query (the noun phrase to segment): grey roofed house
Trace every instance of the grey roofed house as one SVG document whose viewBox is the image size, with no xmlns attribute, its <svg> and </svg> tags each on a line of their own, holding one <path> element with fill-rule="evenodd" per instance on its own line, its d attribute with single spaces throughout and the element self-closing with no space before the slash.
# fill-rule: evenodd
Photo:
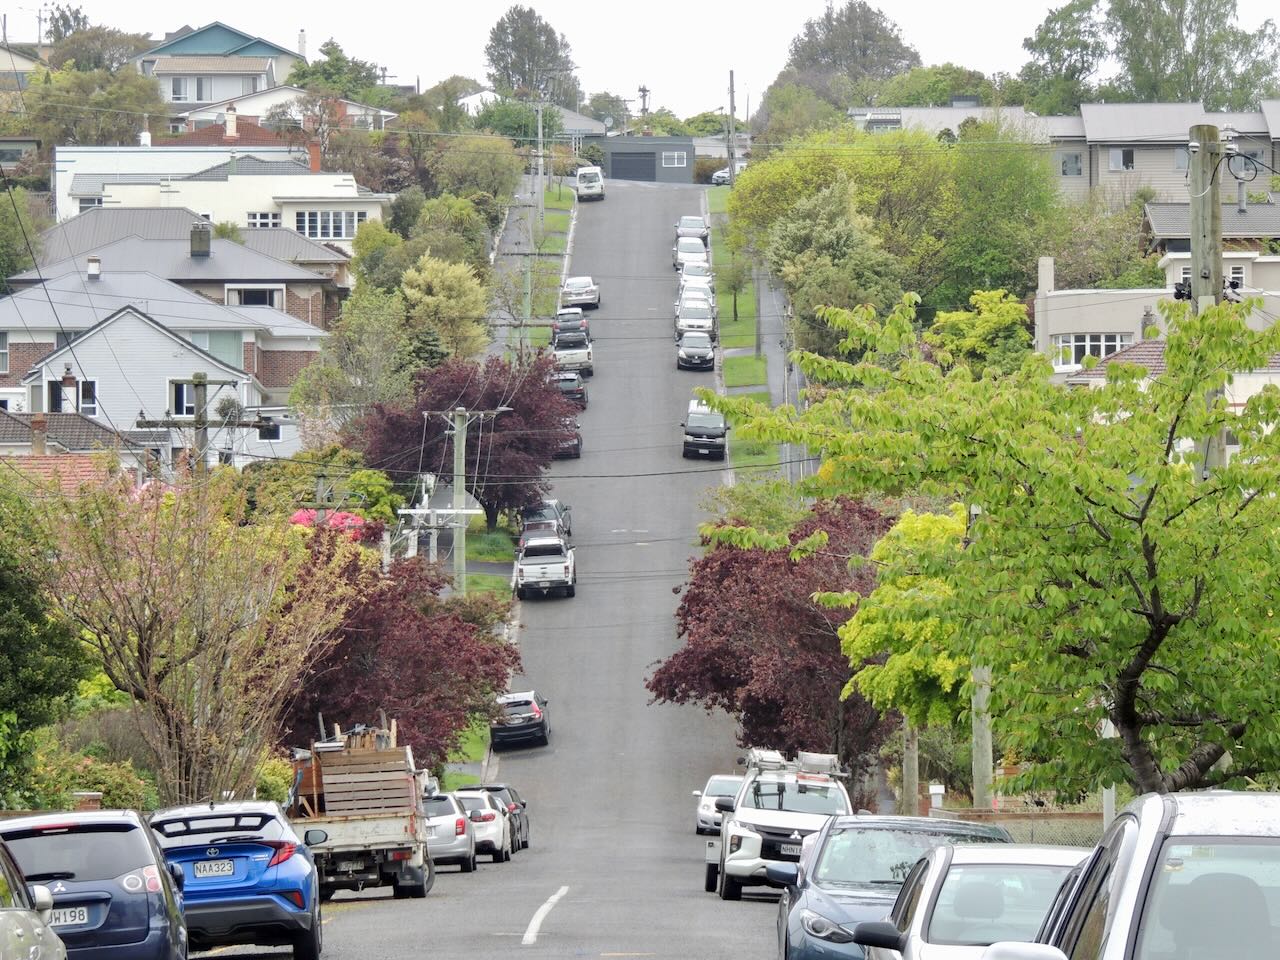
<svg viewBox="0 0 1280 960">
<path fill-rule="evenodd" d="M 98 279 L 88 279 L 80 272 L 70 272 L 13 292 L 11 296 L 0 299 L 0 329 L 56 330 L 81 333 L 127 306 L 133 306 L 164 324 L 187 331 L 214 331 L 259 329 L 275 338 L 317 338 L 326 336 L 323 330 L 273 308 L 250 308 L 221 305 L 169 281 L 145 272 L 102 274 Z"/>
<path fill-rule="evenodd" d="M 558 106 L 554 108 L 560 113 L 562 133 L 573 136 L 604 135 L 607 130 L 606 126 L 603 122 L 564 107 Z"/>
<path fill-rule="evenodd" d="M 949 129 L 954 134 L 965 120 L 972 119 L 984 122 L 999 120 L 1015 126 L 1023 125 L 1029 117 L 1023 107 L 945 106 L 941 107 L 853 107 L 846 112 L 854 123 L 870 131 L 882 131 L 894 129 L 920 129 L 935 135 Z"/>
<path fill-rule="evenodd" d="M 310 271 L 225 239 L 212 238 L 209 256 L 192 256 L 190 240 L 153 240 L 130 236 L 92 249 L 99 259 L 103 273 L 148 273 L 176 282 L 286 282 L 319 283 L 325 279 Z M 85 257 L 75 256 L 40 266 L 11 277 L 10 282 L 15 285 L 28 284 L 67 273 L 77 273 L 85 269 Z"/>
<path fill-rule="evenodd" d="M 168 434 L 149 430 L 117 431 L 79 412 L 57 412 L 44 414 L 46 442 L 58 446 L 71 453 L 88 452 L 113 449 L 119 446 L 137 445 L 143 447 L 154 445 L 159 437 L 167 439 Z M 16 413 L 0 410 L 0 445 L 29 444 L 33 437 L 32 421 L 36 415 L 29 413 Z"/>
<path fill-rule="evenodd" d="M 1221 204 L 1222 234 L 1225 239 L 1270 239 L 1280 237 L 1280 203 L 1249 203 L 1242 212 L 1236 204 L 1225 204 Z M 1161 203 L 1151 202 L 1144 205 L 1144 216 L 1154 243 L 1166 240 L 1182 240 L 1190 238 L 1190 206 L 1186 203 Z"/>
<path fill-rule="evenodd" d="M 226 181 L 231 175 L 244 176 L 262 176 L 295 175 L 310 176 L 313 172 L 305 159 L 294 160 L 265 160 L 252 156 L 246 156 L 233 159 L 201 171 L 183 176 L 179 179 L 191 181 Z"/>
<path fill-rule="evenodd" d="M 291 263 L 324 263 L 347 264 L 351 259 L 350 255 L 292 230 L 284 228 L 259 228 L 242 231 L 241 238 L 244 245 L 268 256 Z"/>
</svg>

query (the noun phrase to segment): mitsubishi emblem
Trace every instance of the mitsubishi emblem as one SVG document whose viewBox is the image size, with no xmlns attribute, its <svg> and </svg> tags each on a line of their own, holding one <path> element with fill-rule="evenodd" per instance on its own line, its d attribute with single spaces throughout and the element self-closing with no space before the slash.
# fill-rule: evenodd
<svg viewBox="0 0 1280 960">
<path fill-rule="evenodd" d="M 62 893 L 66 892 L 65 885 L 60 881 L 53 886 L 52 892 L 57 893 Z"/>
<path fill-rule="evenodd" d="M 206 850 L 206 855 L 210 857 L 216 857 L 219 853 L 219 849 L 215 847 L 211 847 Z"/>
<path fill-rule="evenodd" d="M 790 835 L 789 839 L 794 840 L 801 840 L 802 836 L 798 830 L 796 830 Z"/>
</svg>

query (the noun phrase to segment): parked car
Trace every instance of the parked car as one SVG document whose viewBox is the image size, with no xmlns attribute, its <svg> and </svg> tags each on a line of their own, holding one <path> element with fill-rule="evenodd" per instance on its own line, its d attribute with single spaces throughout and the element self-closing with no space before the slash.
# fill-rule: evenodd
<svg viewBox="0 0 1280 960">
<path fill-rule="evenodd" d="M 1086 847 L 1008 844 L 967 844 L 938 846 L 912 867 L 887 920 L 863 921 L 852 927 L 852 941 L 865 947 L 867 960 L 921 960 L 926 957 L 941 960 L 979 960 L 986 946 L 997 941 L 1033 941 L 1066 876 L 1091 853 Z"/>
<path fill-rule="evenodd" d="M 571 432 L 562 438 L 558 447 L 553 456 L 558 459 L 571 458 L 576 459 L 581 457 L 583 445 L 582 433 L 578 421 L 572 420 L 567 423 L 566 428 Z"/>
<path fill-rule="evenodd" d="M 727 451 L 727 434 L 729 427 L 723 415 L 711 409 L 695 399 L 690 404 L 686 418 L 681 424 L 683 431 L 682 457 L 706 455 L 723 460 Z"/>
<path fill-rule="evenodd" d="M 517 552 L 522 551 L 530 541 L 539 539 L 558 538 L 568 541 L 568 534 L 558 519 L 537 519 L 526 522 L 522 527 L 516 546 Z"/>
<path fill-rule="evenodd" d="M 716 299 L 712 277 L 695 276 L 681 277 L 677 295 L 677 305 L 681 299 L 695 294 L 710 302 L 713 306 L 716 306 Z"/>
<path fill-rule="evenodd" d="M 709 243 L 709 227 L 702 216 L 682 216 L 675 226 L 675 235 L 677 240 L 684 237 L 691 237 L 701 240 L 705 246 Z"/>
<path fill-rule="evenodd" d="M 454 794 L 467 811 L 475 833 L 477 852 L 490 854 L 493 863 L 509 862 L 514 852 L 510 817 L 497 799 L 485 791 L 473 790 L 460 791 Z"/>
<path fill-rule="evenodd" d="M 590 277 L 585 276 L 569 277 L 565 282 L 560 295 L 560 307 L 567 307 L 576 306 L 598 308 L 601 303 L 601 299 L 599 287 Z"/>
<path fill-rule="evenodd" d="M 594 372 L 593 350 L 587 334 L 582 332 L 568 332 L 557 335 L 552 342 L 552 347 L 556 372 L 576 372 L 585 377 L 591 377 Z"/>
<path fill-rule="evenodd" d="M 134 811 L 76 811 L 20 817 L 0 821 L 0 835 L 28 883 L 48 885 L 53 900 L 50 922 L 72 960 L 185 960 L 188 954 L 188 927 L 183 915 L 181 868 L 167 863 L 154 835 Z"/>
<path fill-rule="evenodd" d="M 672 249 L 672 258 L 673 268 L 680 270 L 684 263 L 709 263 L 708 250 L 701 240 L 693 237 L 684 237 L 677 240 Z"/>
<path fill-rule="evenodd" d="M 677 338 L 689 332 L 701 332 L 707 334 L 713 341 L 717 339 L 717 323 L 714 310 L 707 301 L 700 299 L 684 300 L 680 306 L 680 310 L 675 320 L 675 334 Z"/>
<path fill-rule="evenodd" d="M 715 368 L 715 351 L 713 342 L 709 334 L 701 331 L 691 331 L 683 334 L 676 340 L 676 369 L 689 369 L 710 370 Z"/>
<path fill-rule="evenodd" d="M 476 841 L 474 829 L 467 810 L 454 795 L 446 793 L 439 793 L 424 798 L 423 805 L 428 827 L 428 849 L 430 858 L 435 865 L 458 864 L 462 873 L 473 872 L 476 866 Z"/>
<path fill-rule="evenodd" d="M 28 884 L 4 842 L 0 840 L 0 957 L 24 960 L 33 957 L 43 960 L 67 960 L 66 948 L 55 932 L 52 923 L 53 897 L 49 888 L 42 884 Z"/>
<path fill-rule="evenodd" d="M 730 183 L 731 177 L 731 172 L 729 167 L 725 167 L 713 172 L 710 178 L 712 185 L 726 185 Z"/>
<path fill-rule="evenodd" d="M 527 804 L 512 785 L 499 783 L 481 784 L 477 789 L 491 793 L 506 805 L 508 812 L 512 818 L 516 841 L 516 851 L 530 847 L 530 826 L 527 810 Z M 545 719 L 545 701 L 543 701 L 543 711 Z"/>
<path fill-rule="evenodd" d="M 523 601 L 535 594 L 547 596 L 559 590 L 567 599 L 576 596 L 576 568 L 575 551 L 561 536 L 529 539 L 515 559 L 513 574 L 513 585 L 516 598 Z"/>
<path fill-rule="evenodd" d="M 551 323 L 551 335 L 553 340 L 560 335 L 566 333 L 581 333 L 590 340 L 589 322 L 580 306 L 560 309 Z"/>
<path fill-rule="evenodd" d="M 537 519 L 553 519 L 559 521 L 567 536 L 572 536 L 572 515 L 570 506 L 558 500 L 552 499 L 543 499 L 537 505 L 526 507 L 521 511 L 522 524 Z"/>
<path fill-rule="evenodd" d="M 192 948 L 205 950 L 221 946 L 247 944 L 267 946 L 292 945 L 295 957 L 313 960 L 321 955 L 323 934 L 318 873 L 308 843 L 322 843 L 329 838 L 323 830 L 310 829 L 300 838 L 278 804 L 264 801 L 239 801 L 188 806 L 158 811 L 149 821 L 168 862 L 184 873 L 184 909 Z"/>
<path fill-rule="evenodd" d="M 709 261 L 690 260 L 682 264 L 680 268 L 679 277 L 681 283 L 694 279 L 704 279 L 710 282 L 713 278 L 713 271 Z"/>
<path fill-rule="evenodd" d="M 700 287 L 687 287 L 682 289 L 673 305 L 673 314 L 677 319 L 686 307 L 695 306 L 705 308 L 710 311 L 712 318 L 717 318 L 717 312 L 714 300 L 710 295 L 708 288 Z"/>
<path fill-rule="evenodd" d="M 575 184 L 577 196 L 580 201 L 584 201 L 592 199 L 602 201 L 605 196 L 603 170 L 598 166 L 582 166 L 576 171 Z"/>
<path fill-rule="evenodd" d="M 531 740 L 544 746 L 549 743 L 550 725 L 547 709 L 548 701 L 532 690 L 521 692 L 503 694 L 497 698 L 500 714 L 490 723 L 490 739 L 495 748 L 500 745 L 522 742 Z"/>
<path fill-rule="evenodd" d="M 1087 957 L 1091 960 L 1269 956 L 1276 943 L 1275 916 L 1276 865 L 1280 862 L 1280 793 L 1212 791 L 1139 796 L 1115 818 L 1069 888 L 1062 890 L 1034 942 L 1000 941 L 987 948 L 983 960 L 1063 960 L 1067 957 Z"/>
<path fill-rule="evenodd" d="M 693 792 L 693 797 L 698 801 L 695 814 L 695 830 L 696 834 L 719 833 L 723 815 L 715 809 L 714 801 L 718 797 L 732 797 L 736 795 L 744 777 L 737 775 L 716 775 L 710 777 L 702 790 Z"/>
<path fill-rule="evenodd" d="M 577 370 L 561 370 L 554 373 L 554 382 L 564 397 L 577 405 L 582 409 L 586 409 L 588 405 L 588 391 L 582 376 Z"/>
<path fill-rule="evenodd" d="M 936 846 L 947 843 L 1009 843 L 1012 839 L 1003 827 L 956 820 L 859 814 L 831 817 L 815 835 L 805 839 L 801 861 L 771 864 L 766 871 L 769 882 L 783 887 L 777 914 L 777 955 L 780 960 L 831 960 L 842 957 L 859 960 L 864 957 L 863 947 L 853 942 L 852 926 L 860 921 L 883 919 L 890 911 L 915 863 Z"/>
</svg>

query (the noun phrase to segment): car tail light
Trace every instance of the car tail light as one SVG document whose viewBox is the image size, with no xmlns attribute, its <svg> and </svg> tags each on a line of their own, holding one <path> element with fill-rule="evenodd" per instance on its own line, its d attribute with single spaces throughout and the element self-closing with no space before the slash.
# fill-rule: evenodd
<svg viewBox="0 0 1280 960">
<path fill-rule="evenodd" d="M 570 566 L 566 563 L 564 566 L 564 576 L 567 577 L 570 575 Z"/>
<path fill-rule="evenodd" d="M 306 905 L 304 897 L 301 891 L 292 890 L 286 892 L 284 895 L 300 909 L 304 909 Z"/>
<path fill-rule="evenodd" d="M 496 820 L 496 814 L 490 811 L 482 812 L 480 819 L 483 822 L 491 822 Z"/>
<path fill-rule="evenodd" d="M 467 819 L 460 817 L 455 820 L 455 836 L 460 836 L 465 835 Z"/>
<path fill-rule="evenodd" d="M 393 861 L 403 861 L 411 859 L 412 855 L 412 851 L 407 849 L 395 850 L 390 853 L 389 859 Z"/>
<path fill-rule="evenodd" d="M 159 893 L 162 889 L 158 866 L 150 865 L 143 868 L 142 873 L 144 884 L 148 893 Z"/>
<path fill-rule="evenodd" d="M 272 847 L 275 851 L 267 865 L 268 868 L 279 864 L 287 860 L 295 854 L 297 848 L 297 844 L 291 842 L 279 841 L 267 841 L 266 845 Z"/>
<path fill-rule="evenodd" d="M 508 811 L 513 814 L 517 812 L 519 808 L 519 805 L 513 802 L 507 805 Z"/>
<path fill-rule="evenodd" d="M 137 893 L 145 890 L 150 893 L 159 893 L 163 889 L 158 868 L 153 865 L 139 869 L 116 878 L 126 891 L 130 893 Z"/>
</svg>

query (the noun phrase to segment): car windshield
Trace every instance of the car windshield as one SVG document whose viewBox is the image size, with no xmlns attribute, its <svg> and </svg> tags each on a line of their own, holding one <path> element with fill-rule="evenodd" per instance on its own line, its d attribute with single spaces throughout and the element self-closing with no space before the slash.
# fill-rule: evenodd
<svg viewBox="0 0 1280 960">
<path fill-rule="evenodd" d="M 679 253 L 693 253 L 705 255 L 705 248 L 700 239 L 685 237 L 679 240 L 678 249 Z"/>
<path fill-rule="evenodd" d="M 813 873 L 815 880 L 820 884 L 855 885 L 900 885 L 915 862 L 938 845 L 959 839 L 969 842 L 981 842 L 984 838 L 967 835 L 958 838 L 941 831 L 853 826 L 832 830 L 821 851 Z"/>
<path fill-rule="evenodd" d="M 843 792 L 837 783 L 832 782 L 816 783 L 781 780 L 757 780 L 753 781 L 745 792 L 740 807 L 747 808 L 825 814 L 843 814 L 848 812 Z"/>
<path fill-rule="evenodd" d="M 1165 957 L 1193 956 L 1218 958 L 1274 955 L 1278 939 L 1273 925 L 1280 912 L 1280 840 L 1251 838 L 1242 842 L 1215 837 L 1191 838 L 1180 836 L 1166 840 L 1150 882 L 1134 960 L 1158 960 Z"/>
<path fill-rule="evenodd" d="M 689 413 L 685 424 L 689 427 L 722 429 L 724 425 L 724 419 L 721 415 L 712 413 Z"/>
<path fill-rule="evenodd" d="M 931 944 L 986 946 L 998 941 L 1033 941 L 1063 879 L 1071 868 L 1065 865 L 1011 864 L 954 864 L 941 884 L 928 923 L 924 939 Z"/>
<path fill-rule="evenodd" d="M 446 796 L 435 796 L 424 799 L 424 808 L 427 817 L 440 817 L 454 815 L 456 811 L 453 800 Z"/>
<path fill-rule="evenodd" d="M 701 229 L 705 226 L 701 217 L 693 216 L 686 216 L 681 218 L 680 223 L 680 228 L 691 229 Z"/>
<path fill-rule="evenodd" d="M 681 338 L 681 346 L 685 348 L 709 348 L 711 344 L 710 338 L 706 334 L 696 333 L 690 333 Z"/>
<path fill-rule="evenodd" d="M 681 319 L 712 319 L 712 313 L 705 301 L 697 300 L 695 301 L 685 301 L 681 306 Z"/>
<path fill-rule="evenodd" d="M 714 797 L 727 796 L 735 796 L 741 784 L 741 778 L 733 777 L 713 777 L 708 782 L 703 792 L 704 796 Z"/>
<path fill-rule="evenodd" d="M 141 829 L 129 824 L 79 824 L 52 833 L 49 827 L 39 830 L 21 829 L 5 833 L 4 838 L 28 882 L 38 883 L 51 880 L 96 881 L 111 879 L 155 863 L 155 857 Z"/>
</svg>

